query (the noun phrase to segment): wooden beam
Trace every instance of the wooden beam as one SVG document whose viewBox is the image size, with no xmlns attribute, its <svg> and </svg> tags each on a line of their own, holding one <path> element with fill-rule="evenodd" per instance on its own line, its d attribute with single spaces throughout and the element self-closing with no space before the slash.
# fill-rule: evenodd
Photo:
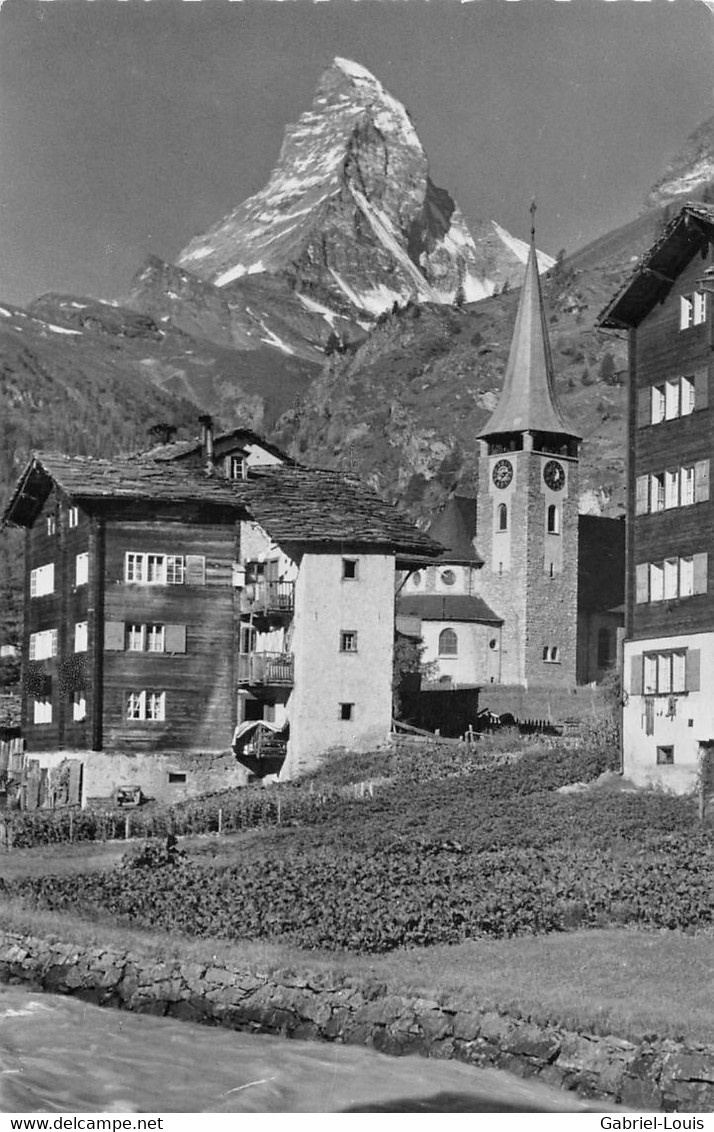
<svg viewBox="0 0 714 1132">
<path fill-rule="evenodd" d="M 651 267 L 643 267 L 643 271 L 668 284 L 671 285 L 675 282 L 675 279 Z"/>
</svg>

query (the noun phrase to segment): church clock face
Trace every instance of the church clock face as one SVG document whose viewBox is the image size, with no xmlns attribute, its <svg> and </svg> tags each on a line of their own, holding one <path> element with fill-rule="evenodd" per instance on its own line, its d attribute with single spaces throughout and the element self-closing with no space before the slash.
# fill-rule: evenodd
<svg viewBox="0 0 714 1132">
<path fill-rule="evenodd" d="M 545 465 L 543 475 L 545 483 L 551 490 L 558 491 L 562 490 L 565 484 L 565 472 L 563 467 L 558 461 L 550 460 Z"/>
<path fill-rule="evenodd" d="M 511 462 L 504 459 L 498 461 L 493 468 L 492 475 L 493 482 L 497 488 L 504 489 L 511 483 L 513 476 L 513 468 Z"/>
</svg>

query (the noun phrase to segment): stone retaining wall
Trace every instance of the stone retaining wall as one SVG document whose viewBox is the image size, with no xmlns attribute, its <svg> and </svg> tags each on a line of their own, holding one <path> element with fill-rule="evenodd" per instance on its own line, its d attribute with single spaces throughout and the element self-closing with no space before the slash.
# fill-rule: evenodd
<svg viewBox="0 0 714 1132">
<path fill-rule="evenodd" d="M 82 950 L 68 943 L 0 932 L 0 982 L 27 982 L 46 991 L 71 995 L 99 1004 L 242 1030 L 266 1032 L 293 1037 L 369 1045 L 386 1053 L 452 1058 L 478 1066 L 496 1067 L 600 1100 L 606 1105 L 618 1103 L 639 1111 L 714 1112 L 714 1047 L 688 1046 L 669 1040 L 652 1040 L 637 1044 L 610 1036 L 586 1035 L 474 1008 L 454 994 L 429 999 L 367 979 L 325 972 L 297 972 L 256 968 L 248 970 L 177 959 L 160 962 L 132 952 L 95 947 Z"/>
</svg>

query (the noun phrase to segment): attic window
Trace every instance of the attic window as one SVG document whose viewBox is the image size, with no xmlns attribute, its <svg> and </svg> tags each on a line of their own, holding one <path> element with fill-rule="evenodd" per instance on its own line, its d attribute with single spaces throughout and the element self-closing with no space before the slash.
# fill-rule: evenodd
<svg viewBox="0 0 714 1132">
<path fill-rule="evenodd" d="M 706 293 L 702 291 L 696 291 L 687 295 L 680 296 L 680 331 L 704 323 L 706 320 Z"/>
<path fill-rule="evenodd" d="M 247 478 L 248 468 L 247 459 L 243 456 L 229 456 L 226 460 L 226 475 L 229 480 L 239 480 Z"/>
</svg>

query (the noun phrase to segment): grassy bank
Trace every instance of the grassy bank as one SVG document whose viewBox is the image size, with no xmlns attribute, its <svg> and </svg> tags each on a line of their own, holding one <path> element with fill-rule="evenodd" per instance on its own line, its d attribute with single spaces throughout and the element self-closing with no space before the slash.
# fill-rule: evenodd
<svg viewBox="0 0 714 1132">
<path fill-rule="evenodd" d="M 211 965 L 217 961 L 241 970 L 330 972 L 337 975 L 378 980 L 396 991 L 411 990 L 433 999 L 457 995 L 461 1002 L 583 1032 L 611 1034 L 634 1041 L 653 1035 L 697 1043 L 714 1043 L 714 936 L 704 935 L 694 937 L 672 932 L 648 933 L 630 930 L 599 930 L 544 937 L 526 936 L 497 941 L 480 939 L 453 946 L 406 949 L 367 958 L 350 954 L 307 950 L 276 942 L 203 940 L 113 926 L 108 923 L 88 921 L 73 915 L 29 910 L 12 901 L 0 902 L 0 919 L 4 931 L 70 941 L 74 946 L 129 950 L 149 960 L 164 961 L 178 959 Z"/>
</svg>

